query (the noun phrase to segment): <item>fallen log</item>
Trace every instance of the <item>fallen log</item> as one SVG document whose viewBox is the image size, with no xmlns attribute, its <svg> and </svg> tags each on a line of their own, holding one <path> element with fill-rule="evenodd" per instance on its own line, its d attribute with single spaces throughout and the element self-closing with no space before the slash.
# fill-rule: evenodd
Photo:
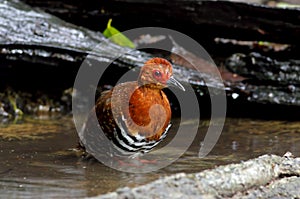
<svg viewBox="0 0 300 199">
<path fill-rule="evenodd" d="M 241 198 L 252 198 L 249 196 L 260 196 L 264 199 L 264 196 L 270 196 L 277 197 L 286 196 L 286 198 L 296 197 L 300 196 L 299 188 L 300 180 L 300 159 L 291 157 L 290 155 L 285 155 L 283 158 L 275 155 L 263 155 L 263 156 L 237 164 L 232 164 L 218 167 L 214 169 L 202 171 L 198 173 L 190 174 L 181 173 L 166 177 L 144 185 L 132 188 L 127 187 L 118 189 L 114 192 L 99 196 L 94 198 L 100 199 L 115 198 L 222 198 L 226 197 Z"/>
<path fill-rule="evenodd" d="M 111 64 L 113 68 L 101 79 L 100 86 L 107 85 L 113 85 L 123 73 L 133 68 L 140 66 L 153 55 L 141 51 L 125 48 L 117 45 L 104 38 L 101 33 L 92 31 L 85 28 L 76 26 L 59 19 L 38 9 L 34 9 L 27 5 L 18 1 L 9 1 L 0 0 L 0 58 L 4 63 L 0 66 L 1 74 L 1 89 L 11 86 L 17 89 L 21 88 L 35 92 L 38 89 L 47 87 L 46 91 L 55 91 L 60 93 L 73 85 L 78 70 L 82 62 L 88 54 L 94 65 Z M 175 66 L 174 74 L 180 81 L 188 83 L 189 79 L 188 76 L 200 82 L 201 76 L 210 74 L 198 74 L 183 67 Z M 202 83 L 198 85 L 198 91 L 207 89 L 205 84 Z M 219 81 L 216 85 L 212 82 L 211 87 L 219 89 Z M 139 70 L 132 70 L 137 74 Z M 102 43 L 106 45 L 98 45 Z M 118 59 L 114 59 L 117 55 Z"/>
<path fill-rule="evenodd" d="M 216 37 L 255 41 L 271 41 L 281 43 L 299 44 L 300 40 L 299 36 L 300 30 L 300 24 L 298 18 L 300 11 L 299 9 L 286 9 L 270 7 L 263 5 L 225 1 L 194 0 L 184 1 L 180 0 L 168 1 L 162 1 L 156 0 L 152 1 L 144 0 L 95 0 L 89 1 L 49 0 L 45 1 L 41 0 L 22 0 L 29 4 L 43 9 L 68 21 L 97 30 L 104 30 L 106 24 L 109 18 L 113 18 L 115 25 L 123 30 L 140 27 L 151 26 L 163 27 L 178 30 L 195 38 L 205 44 L 207 40 L 212 40 Z"/>
<path fill-rule="evenodd" d="M 71 87 L 79 67 L 82 62 L 89 53 L 94 53 L 93 57 L 100 62 L 109 63 L 113 61 L 115 65 L 120 66 L 134 67 L 142 64 L 150 55 L 139 51 L 132 51 L 130 55 L 124 55 L 118 60 L 111 60 L 117 54 L 123 54 L 124 48 L 120 47 L 109 42 L 105 49 L 101 48 L 94 49 L 98 44 L 106 40 L 101 33 L 93 31 L 67 23 L 53 16 L 38 10 L 36 10 L 18 1 L 8 1 L 1 0 L 0 5 L 0 59 L 5 61 L 0 67 L 1 73 L 1 81 L 2 85 L 6 85 L 30 82 L 41 82 L 45 87 L 45 82 L 49 82 L 49 87 L 67 87 Z M 32 83 L 28 87 L 33 86 Z"/>
<path fill-rule="evenodd" d="M 300 105 L 300 97 L 299 93 L 300 89 L 299 87 L 300 83 L 299 71 L 300 71 L 300 60 L 294 60 L 282 61 L 274 59 L 270 57 L 263 56 L 257 53 L 250 53 L 249 55 L 239 54 L 235 54 L 228 58 L 225 64 L 228 69 L 234 73 L 242 76 L 246 78 L 246 80 L 235 85 L 232 85 L 232 89 L 235 87 L 237 89 L 243 90 L 249 93 L 247 96 L 249 101 L 260 103 L 264 103 L 283 104 L 289 105 L 294 104 Z"/>
</svg>

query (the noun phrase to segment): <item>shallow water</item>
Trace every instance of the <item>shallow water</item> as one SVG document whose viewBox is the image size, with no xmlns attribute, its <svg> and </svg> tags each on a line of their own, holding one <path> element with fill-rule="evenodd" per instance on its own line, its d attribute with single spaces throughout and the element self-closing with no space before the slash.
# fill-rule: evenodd
<svg viewBox="0 0 300 199">
<path fill-rule="evenodd" d="M 164 176 L 170 175 L 177 172 L 197 172 L 208 168 L 212 168 L 218 165 L 241 161 L 267 153 L 282 155 L 287 151 L 291 151 L 295 156 L 300 156 L 300 121 L 288 122 L 290 121 L 269 121 L 249 119 L 241 119 L 227 118 L 223 131 L 220 138 L 212 151 L 204 158 L 198 158 L 199 143 L 202 139 L 201 132 L 206 132 L 208 121 L 202 121 L 198 131 L 200 135 L 195 138 L 189 150 L 179 159 L 169 166 L 154 172 L 143 174 L 137 174 L 121 172 L 107 167 L 99 163 L 88 161 L 82 161 L 71 149 L 75 147 L 77 142 L 76 132 L 73 123 L 72 118 L 68 116 L 62 117 L 50 118 L 26 118 L 22 121 L 16 121 L 0 125 L 0 198 L 30 198 L 34 197 L 43 198 L 80 198 L 89 196 L 93 196 L 115 190 L 120 187 L 141 185 Z"/>
</svg>

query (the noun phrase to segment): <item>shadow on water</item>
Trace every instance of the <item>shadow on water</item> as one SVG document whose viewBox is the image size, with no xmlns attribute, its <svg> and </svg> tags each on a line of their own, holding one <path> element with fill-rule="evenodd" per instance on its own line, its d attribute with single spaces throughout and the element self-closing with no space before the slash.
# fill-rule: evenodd
<svg viewBox="0 0 300 199">
<path fill-rule="evenodd" d="M 202 121 L 197 136 L 190 148 L 182 157 L 172 164 L 167 167 L 152 173 L 140 174 L 125 173 L 111 169 L 99 163 L 83 161 L 73 152 L 70 149 L 76 146 L 77 137 L 73 122 L 71 117 L 64 116 L 60 118 L 54 118 L 38 119 L 26 118 L 21 122 L 0 125 L 0 198 L 30 198 L 34 196 L 44 197 L 61 198 L 71 198 L 93 196 L 111 191 L 124 186 L 137 186 L 174 173 L 181 172 L 191 173 L 214 167 L 218 165 L 241 161 L 267 153 L 271 153 L 282 155 L 287 151 L 291 151 L 296 156 L 300 156 L 300 121 L 289 122 L 287 121 L 271 121 L 248 119 L 239 119 L 227 118 L 226 123 L 220 138 L 213 150 L 209 155 L 201 159 L 197 157 L 198 152 L 201 140 L 206 131 L 208 125 L 208 121 Z"/>
</svg>

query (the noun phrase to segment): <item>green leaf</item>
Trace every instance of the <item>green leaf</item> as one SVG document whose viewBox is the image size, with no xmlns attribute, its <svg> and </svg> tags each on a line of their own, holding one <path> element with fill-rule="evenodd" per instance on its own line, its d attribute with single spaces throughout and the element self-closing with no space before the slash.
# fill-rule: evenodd
<svg viewBox="0 0 300 199">
<path fill-rule="evenodd" d="M 108 27 L 104 30 L 103 35 L 107 38 L 108 38 L 113 42 L 121 46 L 133 48 L 135 48 L 135 46 L 133 42 L 119 31 L 115 28 L 111 26 L 112 19 L 109 19 L 107 26 Z"/>
<path fill-rule="evenodd" d="M 276 7 L 281 8 L 300 8 L 300 5 L 292 4 L 281 2 L 280 2 L 276 4 Z"/>
</svg>

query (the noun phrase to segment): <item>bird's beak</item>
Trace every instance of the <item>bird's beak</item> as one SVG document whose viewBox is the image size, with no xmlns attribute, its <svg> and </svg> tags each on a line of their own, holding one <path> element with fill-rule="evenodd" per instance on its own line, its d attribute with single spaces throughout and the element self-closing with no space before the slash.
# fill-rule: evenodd
<svg viewBox="0 0 300 199">
<path fill-rule="evenodd" d="M 180 81 L 177 81 L 172 75 L 167 82 L 168 87 L 169 86 L 172 86 L 178 88 L 183 91 L 185 91 L 185 89 L 182 85 L 182 84 L 178 82 Z"/>
</svg>

